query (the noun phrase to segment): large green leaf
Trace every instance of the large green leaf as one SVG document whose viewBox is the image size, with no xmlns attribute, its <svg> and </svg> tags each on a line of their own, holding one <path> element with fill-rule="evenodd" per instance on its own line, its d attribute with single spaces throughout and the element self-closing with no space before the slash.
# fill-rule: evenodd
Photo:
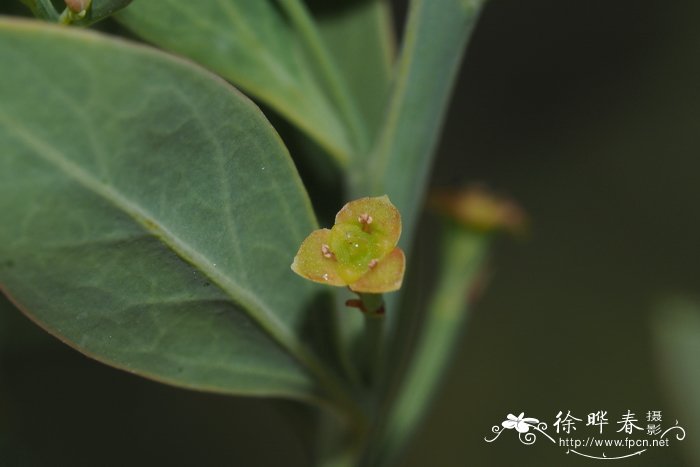
<svg viewBox="0 0 700 467">
<path fill-rule="evenodd" d="M 309 201 L 287 152 L 261 112 L 251 102 L 220 79 L 192 65 L 150 49 L 90 33 L 33 22 L 0 20 L 0 60 L 3 64 L 0 101 L 0 286 L 38 324 L 84 353 L 123 369 L 181 386 L 236 394 L 277 395 L 297 398 L 342 397 L 343 389 L 301 335 L 318 320 L 308 314 L 317 289 L 292 273 L 289 266 L 299 244 L 316 225 Z"/>
<path fill-rule="evenodd" d="M 302 37 L 271 0 L 203 0 L 192 2 L 177 0 L 149 0 L 136 2 L 117 16 L 121 22 L 143 38 L 167 49 L 192 58 L 240 86 L 249 93 L 272 107 L 301 128 L 337 159 L 347 161 L 354 149 L 344 121 L 324 89 L 324 83 L 319 80 Z"/>
</svg>

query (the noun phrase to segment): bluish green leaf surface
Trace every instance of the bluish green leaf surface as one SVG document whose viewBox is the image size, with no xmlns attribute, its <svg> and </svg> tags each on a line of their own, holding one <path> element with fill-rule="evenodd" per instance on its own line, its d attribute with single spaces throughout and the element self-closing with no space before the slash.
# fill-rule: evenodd
<svg viewBox="0 0 700 467">
<path fill-rule="evenodd" d="M 310 318 L 307 311 L 317 289 L 292 273 L 288 267 L 300 242 L 316 225 L 307 197 L 287 152 L 257 107 L 225 82 L 192 65 L 150 49 L 90 33 L 32 22 L 0 20 L 0 58 L 4 67 L 0 85 L 0 277 L 3 290 L 41 326 L 79 350 L 109 364 L 171 384 L 226 393 L 282 396 L 307 399 L 343 392 L 332 375 L 300 337 Z"/>
<path fill-rule="evenodd" d="M 375 137 L 385 113 L 394 66 L 395 50 L 395 42 L 390 8 L 387 1 L 382 0 L 356 2 L 338 11 L 318 16 L 318 25 L 324 40 L 347 82 L 350 91 L 357 102 L 359 110 L 368 130 L 370 139 Z"/>
<path fill-rule="evenodd" d="M 453 85 L 469 38 L 484 0 L 412 0 L 399 59 L 396 79 L 393 84 L 388 110 L 369 161 L 368 178 L 354 177 L 359 182 L 354 186 L 355 191 L 388 194 L 401 213 L 404 229 L 399 245 L 410 252 L 423 200 L 428 176 Z M 413 323 L 420 319 L 419 310 L 408 307 L 401 313 L 387 313 L 389 339 L 395 339 L 395 345 L 389 352 L 399 359 L 406 351 L 402 343 L 401 330 L 413 328 Z M 387 296 L 387 310 L 395 309 L 400 302 L 397 296 Z M 391 379 L 402 377 L 397 373 L 386 381 L 392 383 Z M 409 254 L 408 265 L 409 271 L 412 265 Z"/>
<path fill-rule="evenodd" d="M 488 236 L 450 225 L 445 227 L 439 251 L 440 262 L 436 284 L 420 323 L 420 337 L 408 346 L 404 336 L 397 340 L 397 346 L 403 350 L 403 356 L 392 355 L 393 361 L 387 363 L 392 367 L 384 372 L 396 374 L 394 368 L 403 366 L 402 361 L 409 355 L 400 388 L 391 388 L 396 392 L 392 397 L 390 408 L 383 421 L 382 429 L 376 434 L 373 447 L 377 465 L 391 465 L 411 440 L 430 405 L 441 382 L 468 319 L 470 293 L 483 270 L 489 241 Z"/>
<path fill-rule="evenodd" d="M 149 0 L 136 2 L 117 16 L 121 22 L 140 36 L 164 48 L 189 57 L 220 74 L 270 106 L 300 127 L 327 151 L 341 161 L 347 161 L 353 151 L 353 143 L 350 139 L 343 119 L 324 90 L 323 83 L 319 80 L 300 36 L 271 0 L 203 0 L 195 2 L 186 2 L 179 0 Z"/>
<path fill-rule="evenodd" d="M 455 78 L 466 46 L 484 0 L 413 0 L 410 5 L 408 22 L 398 66 L 398 75 L 393 87 L 389 107 L 377 143 L 370 160 L 371 169 L 369 186 L 360 185 L 360 189 L 369 191 L 371 195 L 388 194 L 402 214 L 405 232 L 400 245 L 408 251 L 413 237 L 413 231 L 423 203 L 423 197 L 434 151 L 437 143 Z"/>
</svg>

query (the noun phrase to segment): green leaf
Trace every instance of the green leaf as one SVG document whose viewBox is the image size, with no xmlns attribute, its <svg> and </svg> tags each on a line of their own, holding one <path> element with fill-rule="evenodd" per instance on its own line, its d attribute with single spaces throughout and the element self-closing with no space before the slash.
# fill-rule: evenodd
<svg viewBox="0 0 700 467">
<path fill-rule="evenodd" d="M 658 364 L 667 397 L 675 406 L 676 412 L 685 417 L 679 421 L 689 435 L 683 444 L 694 466 L 700 464 L 700 441 L 690 433 L 697 433 L 700 428 L 700 369 L 697 362 L 700 357 L 700 301 L 684 297 L 671 297 L 662 303 L 652 322 Z M 675 433 L 668 435 L 676 443 Z"/>
<path fill-rule="evenodd" d="M 355 189 L 371 195 L 387 194 L 402 214 L 405 232 L 400 245 L 406 249 L 410 247 L 414 229 L 422 204 L 428 174 L 456 75 L 469 38 L 477 19 L 483 0 L 413 0 L 410 6 L 408 22 L 398 66 L 398 77 L 393 87 L 388 110 L 375 148 L 370 159 L 370 180 Z"/>
<path fill-rule="evenodd" d="M 84 17 L 74 21 L 70 21 L 70 24 L 82 26 L 87 26 L 109 17 L 119 10 L 124 8 L 130 4 L 132 0 L 93 0 L 89 9 Z M 38 18 L 58 23 L 62 18 L 55 9 L 51 0 L 21 0 L 32 12 Z"/>
<path fill-rule="evenodd" d="M 73 22 L 70 24 L 81 26 L 88 26 L 111 16 L 120 10 L 127 7 L 133 0 L 92 0 L 92 3 L 85 17 L 79 20 Z"/>
<path fill-rule="evenodd" d="M 303 330 L 319 321 L 308 311 L 318 289 L 289 271 L 289 264 L 299 244 L 316 225 L 308 198 L 285 148 L 260 111 L 251 102 L 220 79 L 188 63 L 147 48 L 88 32 L 23 21 L 0 20 L 0 59 L 4 65 L 0 97 L 0 284 L 13 301 L 40 325 L 80 351 L 119 368 L 176 385 L 226 393 L 281 396 L 304 399 L 325 398 L 345 399 L 343 386 L 302 339 Z"/>
<path fill-rule="evenodd" d="M 393 379 L 400 378 L 401 386 L 389 398 L 389 408 L 384 418 L 382 426 L 373 437 L 370 455 L 373 465 L 391 465 L 411 440 L 423 419 L 441 383 L 469 317 L 470 295 L 483 269 L 488 250 L 489 236 L 453 225 L 446 225 L 438 249 L 440 259 L 434 288 L 428 303 L 419 316 L 405 300 L 401 311 L 410 313 L 413 324 L 420 322 L 418 337 L 414 340 L 407 338 L 411 331 L 406 322 L 400 322 L 405 325 L 401 330 L 407 335 L 398 334 L 394 343 L 394 355 L 390 355 L 390 360 L 384 362 L 383 372 L 388 383 L 394 383 Z"/>
<path fill-rule="evenodd" d="M 251 1 L 245 0 L 203 0 L 195 2 L 185 2 L 181 0 L 150 0 L 136 2 L 117 16 L 122 23 L 142 37 L 160 46 L 191 58 L 222 75 L 276 110 L 301 128 L 327 151 L 343 163 L 348 161 L 354 149 L 344 121 L 325 92 L 299 34 L 270 0 Z"/>
<path fill-rule="evenodd" d="M 51 21 L 58 21 L 59 15 L 56 11 L 51 1 L 52 0 L 21 0 L 23 4 L 27 6 L 35 17 Z"/>
<path fill-rule="evenodd" d="M 370 1 L 354 1 L 331 12 L 320 12 L 317 17 L 318 26 L 325 42 L 347 82 L 350 91 L 357 102 L 360 111 L 368 129 L 370 140 L 375 137 L 385 113 L 393 70 L 395 53 L 395 41 L 390 9 L 387 0 L 372 0 Z"/>
<path fill-rule="evenodd" d="M 389 105 L 375 145 L 368 161 L 369 167 L 364 168 L 369 177 L 354 176 L 353 192 L 388 195 L 401 213 L 404 229 L 399 246 L 410 251 L 423 201 L 428 176 L 452 89 L 463 55 L 477 20 L 483 0 L 411 0 L 406 29 L 397 68 L 397 77 L 392 87 Z M 391 313 L 395 309 L 399 310 L 399 298 L 389 296 L 387 300 L 387 338 L 401 340 L 397 330 L 412 329 L 417 317 L 416 313 Z M 404 350 L 402 345 L 394 344 L 388 353 L 400 356 Z M 388 387 L 396 382 L 387 380 Z M 409 289 L 404 288 L 403 296 Z"/>
</svg>

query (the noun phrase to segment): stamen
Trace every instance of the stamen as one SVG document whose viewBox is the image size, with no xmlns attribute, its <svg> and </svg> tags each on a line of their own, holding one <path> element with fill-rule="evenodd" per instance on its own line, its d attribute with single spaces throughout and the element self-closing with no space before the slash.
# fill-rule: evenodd
<svg viewBox="0 0 700 467">
<path fill-rule="evenodd" d="M 371 270 L 372 269 L 378 264 L 378 260 L 377 259 L 373 259 L 369 262 L 368 266 Z"/>
<path fill-rule="evenodd" d="M 358 218 L 358 220 L 362 226 L 362 230 L 365 232 L 369 233 L 370 231 L 369 225 L 372 223 L 373 219 L 368 213 L 362 213 Z"/>
<path fill-rule="evenodd" d="M 334 255 L 327 244 L 322 244 L 321 249 L 322 254 L 325 258 L 332 259 L 334 258 Z"/>
</svg>

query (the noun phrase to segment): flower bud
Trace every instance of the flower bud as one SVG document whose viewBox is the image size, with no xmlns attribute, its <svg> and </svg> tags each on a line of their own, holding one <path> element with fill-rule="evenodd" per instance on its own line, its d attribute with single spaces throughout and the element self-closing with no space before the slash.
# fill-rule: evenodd
<svg viewBox="0 0 700 467">
<path fill-rule="evenodd" d="M 90 7 L 92 0 L 65 0 L 65 3 L 69 10 L 74 13 L 79 14 L 85 11 Z"/>
<path fill-rule="evenodd" d="M 453 190 L 444 190 L 435 192 L 430 199 L 430 206 L 439 213 L 465 227 L 472 230 L 490 233 L 495 231 L 502 230 L 517 234 L 523 233 L 527 227 L 527 217 L 523 210 L 513 201 L 502 196 L 497 195 L 478 185 Z"/>
</svg>

